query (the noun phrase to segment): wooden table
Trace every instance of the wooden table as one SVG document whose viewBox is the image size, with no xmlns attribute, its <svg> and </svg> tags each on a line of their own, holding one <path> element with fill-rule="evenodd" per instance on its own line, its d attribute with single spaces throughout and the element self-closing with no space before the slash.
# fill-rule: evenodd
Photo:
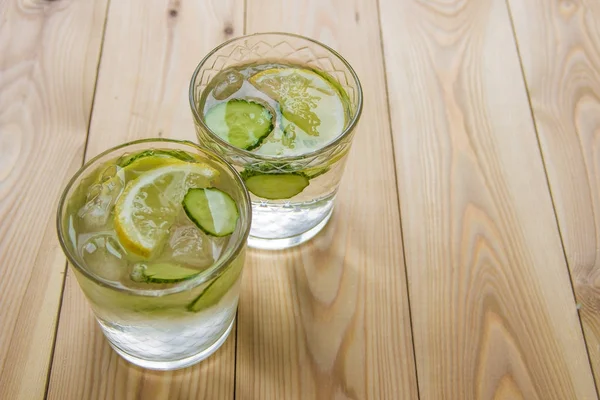
<svg viewBox="0 0 600 400">
<path fill-rule="evenodd" d="M 600 373 L 600 7 L 598 0 L 147 0 L 1 0 L 0 11 L 0 399 L 311 399 L 596 399 Z M 89 158 L 112 145 L 142 137 L 195 138 L 187 96 L 189 76 L 202 56 L 222 41 L 245 33 L 280 30 L 309 35 L 338 49 L 356 69 L 364 85 L 364 111 L 332 219 L 324 232 L 307 245 L 283 252 L 251 252 L 245 269 L 236 329 L 216 355 L 194 367 L 174 372 L 155 372 L 134 367 L 117 356 L 104 339 L 58 245 L 55 230 L 56 202 L 67 179 Z"/>
</svg>

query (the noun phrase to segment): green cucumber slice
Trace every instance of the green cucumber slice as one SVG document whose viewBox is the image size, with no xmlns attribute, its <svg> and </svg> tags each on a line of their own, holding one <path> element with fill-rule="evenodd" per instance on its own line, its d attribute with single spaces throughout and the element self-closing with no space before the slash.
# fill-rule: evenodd
<svg viewBox="0 0 600 400">
<path fill-rule="evenodd" d="M 237 207 L 235 202 L 230 195 L 216 188 L 192 188 L 185 194 L 182 204 L 187 215 L 201 230 L 210 235 L 220 237 L 230 235 L 235 229 L 239 215 Z"/>
<path fill-rule="evenodd" d="M 217 304 L 220 300 L 237 281 L 240 275 L 243 265 L 243 258 L 239 258 L 229 265 L 225 271 L 208 285 L 187 307 L 189 311 L 197 312 Z"/>
<path fill-rule="evenodd" d="M 259 197 L 271 200 L 289 199 L 302 192 L 309 184 L 309 180 L 307 176 L 301 173 L 283 173 L 267 174 L 248 172 L 244 172 L 242 176 L 249 191 Z"/>
<path fill-rule="evenodd" d="M 205 121 L 208 127 L 217 135 L 234 146 L 246 150 L 251 150 L 259 147 L 262 142 L 271 132 L 273 128 L 273 117 L 271 112 L 267 108 L 260 104 L 255 102 L 238 99 L 233 99 L 226 102 L 220 103 L 208 110 L 205 115 Z"/>
<path fill-rule="evenodd" d="M 149 149 L 136 153 L 127 155 L 118 161 L 118 165 L 122 168 L 128 167 L 133 163 L 143 158 L 150 157 L 154 157 L 175 158 L 187 162 L 198 162 L 195 158 L 183 151 L 178 150 L 156 149 Z"/>
<path fill-rule="evenodd" d="M 152 283 L 173 283 L 183 281 L 191 278 L 201 273 L 198 270 L 181 266 L 177 264 L 165 263 L 157 263 L 155 264 L 145 265 L 145 268 L 141 269 L 141 277 L 145 282 Z"/>
</svg>

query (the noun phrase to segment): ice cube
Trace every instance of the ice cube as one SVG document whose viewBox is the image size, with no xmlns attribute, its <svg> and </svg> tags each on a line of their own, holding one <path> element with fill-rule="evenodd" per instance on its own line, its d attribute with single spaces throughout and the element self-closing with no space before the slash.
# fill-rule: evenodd
<svg viewBox="0 0 600 400">
<path fill-rule="evenodd" d="M 214 262 L 212 238 L 205 234 L 197 227 L 184 215 L 180 217 L 177 223 L 171 227 L 169 239 L 160 258 L 166 260 L 200 268 L 206 268 Z"/>
<path fill-rule="evenodd" d="M 82 230 L 86 232 L 104 230 L 108 227 L 110 215 L 115 204 L 125 185 L 121 177 L 116 175 L 117 171 L 116 166 L 110 166 L 99 177 L 96 183 L 90 185 L 87 192 L 86 203 L 79 209 L 78 214 L 83 223 Z"/>
<path fill-rule="evenodd" d="M 125 257 L 125 252 L 118 240 L 112 232 L 99 232 L 80 236 L 80 255 L 85 264 L 85 268 L 94 274 L 108 280 L 115 281 L 119 281 L 123 273 L 127 268 L 127 261 Z"/>
<path fill-rule="evenodd" d="M 236 71 L 230 71 L 223 76 L 221 81 L 216 85 L 212 93 L 216 100 L 224 100 L 229 97 L 236 92 L 241 88 L 243 84 L 244 78 L 242 74 Z"/>
</svg>

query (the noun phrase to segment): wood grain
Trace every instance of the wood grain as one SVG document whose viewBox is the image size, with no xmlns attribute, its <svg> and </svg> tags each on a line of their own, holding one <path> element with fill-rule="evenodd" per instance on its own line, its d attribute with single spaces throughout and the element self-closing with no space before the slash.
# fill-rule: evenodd
<svg viewBox="0 0 600 400">
<path fill-rule="evenodd" d="M 506 5 L 503 0 L 430 2 L 381 0 L 380 4 L 392 117 L 416 354 L 421 399 L 593 399 L 597 398 L 535 134 Z"/>
<path fill-rule="evenodd" d="M 600 124 L 600 2 L 595 1 L 559 2 L 524 1 L 510 1 L 516 35 L 543 154 L 577 300 L 580 305 L 580 314 L 597 384 L 600 385 L 600 259 L 597 254 L 600 247 L 600 194 L 598 187 L 600 176 L 598 172 Z"/>
<path fill-rule="evenodd" d="M 109 10 L 87 153 L 88 158 L 119 143 L 145 137 L 171 137 L 194 140 L 195 134 L 187 96 L 189 80 L 194 69 L 205 53 L 232 34 L 242 31 L 243 2 L 239 1 L 137 0 L 111 2 Z M 235 334 L 231 335 L 223 347 L 208 360 L 192 368 L 171 372 L 156 372 L 139 369 L 121 359 L 112 351 L 96 325 L 88 305 L 73 276 L 69 272 L 63 301 L 49 391 L 49 399 L 171 399 L 232 399 L 234 387 Z"/>
<path fill-rule="evenodd" d="M 56 240 L 55 219 L 58 198 L 66 180 L 81 164 L 89 120 L 107 1 L 81 2 L 68 0 L 57 2 L 11 0 L 0 3 L 0 305 L 0 399 L 30 399 L 43 397 L 47 380 L 65 268 L 65 258 Z"/>
<path fill-rule="evenodd" d="M 363 83 L 365 107 L 337 200 L 333 218 L 323 232 L 310 242 L 298 248 L 282 252 L 252 252 L 244 276 L 238 321 L 236 399 L 417 399 L 417 392 L 399 219 L 379 31 L 375 1 L 286 1 L 247 0 L 247 33 L 262 31 L 288 31 L 306 35 L 325 42 L 341 52 L 355 68 Z"/>
</svg>

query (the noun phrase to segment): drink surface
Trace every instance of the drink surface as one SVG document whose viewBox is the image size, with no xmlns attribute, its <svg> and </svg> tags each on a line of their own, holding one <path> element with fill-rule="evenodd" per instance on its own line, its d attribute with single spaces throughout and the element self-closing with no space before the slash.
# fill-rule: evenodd
<svg viewBox="0 0 600 400">
<path fill-rule="evenodd" d="M 238 207 L 228 193 L 233 193 L 232 183 L 221 177 L 222 172 L 190 153 L 179 150 L 151 149 L 120 156 L 101 165 L 82 180 L 69 199 L 64 224 L 68 233 L 69 246 L 73 249 L 82 267 L 98 280 L 123 289 L 150 290 L 159 291 L 181 285 L 215 264 L 238 233 L 234 233 L 239 217 Z M 191 310 L 215 301 L 214 297 L 228 290 L 237 280 L 242 265 L 234 265 L 224 271 L 212 286 L 212 293 L 208 287 L 194 299 L 182 299 Z M 104 303 L 109 299 L 98 299 Z"/>
<path fill-rule="evenodd" d="M 348 123 L 350 115 L 350 102 L 343 88 L 330 76 L 325 72 L 296 65 L 272 63 L 264 63 L 235 67 L 222 71 L 211 80 L 201 101 L 200 110 L 209 128 L 220 137 L 235 146 L 261 155 L 274 156 L 296 156 L 315 151 L 332 142 L 343 132 Z"/>
</svg>

